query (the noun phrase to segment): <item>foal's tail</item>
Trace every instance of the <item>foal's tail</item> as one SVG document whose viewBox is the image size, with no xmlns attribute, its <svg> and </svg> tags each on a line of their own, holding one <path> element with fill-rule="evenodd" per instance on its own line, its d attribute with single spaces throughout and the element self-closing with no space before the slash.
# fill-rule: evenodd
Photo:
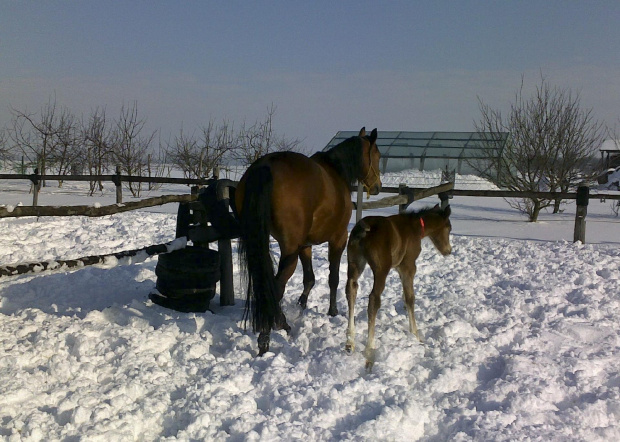
<svg viewBox="0 0 620 442">
<path fill-rule="evenodd" d="M 348 274 L 348 278 L 352 277 L 353 274 L 358 276 L 353 276 L 356 280 L 364 269 L 366 265 L 367 261 L 362 243 L 371 227 L 362 219 L 355 225 L 350 234 L 347 246 Z"/>
<path fill-rule="evenodd" d="M 246 325 L 249 318 L 254 332 L 269 333 L 273 327 L 276 319 L 280 313 L 280 306 L 276 295 L 277 291 L 273 263 L 269 247 L 271 223 L 271 203 L 273 187 L 273 177 L 269 166 L 262 166 L 249 170 L 246 181 L 243 204 L 240 217 L 241 234 L 239 244 L 239 254 L 241 266 L 247 270 L 247 296 L 244 314 Z"/>
<path fill-rule="evenodd" d="M 362 219 L 355 225 L 351 232 L 349 240 L 349 244 L 358 244 L 366 236 L 367 232 L 371 229 L 369 225 Z"/>
</svg>

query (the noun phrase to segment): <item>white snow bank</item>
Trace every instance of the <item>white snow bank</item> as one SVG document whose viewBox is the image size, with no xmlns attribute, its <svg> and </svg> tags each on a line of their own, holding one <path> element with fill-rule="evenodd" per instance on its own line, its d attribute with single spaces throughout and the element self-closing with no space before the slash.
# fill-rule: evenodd
<svg viewBox="0 0 620 442">
<path fill-rule="evenodd" d="M 396 440 L 620 440 L 620 377 L 616 366 L 620 356 L 620 340 L 617 325 L 620 321 L 620 225 L 604 204 L 590 201 L 586 240 L 600 244 L 574 244 L 560 239 L 573 236 L 574 205 L 559 215 L 543 214 L 539 223 L 527 223 L 500 199 L 453 199 L 453 255 L 443 258 L 425 241 L 415 280 L 417 322 L 425 342 L 423 346 L 409 333 L 398 275 L 390 273 L 377 320 L 377 361 L 372 374 L 365 374 L 363 354 L 367 327 L 366 305 L 373 278 L 369 270 L 362 274 L 356 315 L 357 333 L 356 352 L 350 356 L 344 352 L 347 307 L 344 295 L 345 257 L 340 270 L 339 316 L 329 318 L 327 246 L 316 246 L 313 261 L 317 282 L 304 313 L 295 304 L 304 281 L 299 267 L 289 282 L 283 305 L 292 328 L 291 337 L 280 331 L 272 334 L 272 353 L 256 359 L 256 336 L 243 330 L 243 286 L 235 278 L 237 305 L 220 308 L 218 294 L 211 305 L 215 313 L 185 314 L 161 308 L 146 299 L 155 285 L 155 257 L 106 268 L 93 268 L 0 278 L 0 437 L 9 440 L 182 440 Z M 97 218 L 25 218 L 0 220 L 0 246 L 3 264 L 64 259 L 134 249 L 174 239 L 175 215 L 140 211 Z M 436 199 L 415 203 L 415 207 L 432 204 Z"/>
</svg>

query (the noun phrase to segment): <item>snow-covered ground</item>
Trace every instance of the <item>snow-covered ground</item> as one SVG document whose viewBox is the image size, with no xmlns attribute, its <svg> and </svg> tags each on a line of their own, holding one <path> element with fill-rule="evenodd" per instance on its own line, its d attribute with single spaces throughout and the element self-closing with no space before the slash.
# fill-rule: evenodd
<svg viewBox="0 0 620 442">
<path fill-rule="evenodd" d="M 146 297 L 155 285 L 156 257 L 136 264 L 89 267 L 69 272 L 59 271 L 0 279 L 0 438 L 7 440 L 129 441 L 136 440 L 407 440 L 620 440 L 620 332 L 620 220 L 611 213 L 610 202 L 590 201 L 585 245 L 572 243 L 574 204 L 567 204 L 562 215 L 542 214 L 540 223 L 530 224 L 501 199 L 456 197 L 452 201 L 453 255 L 443 258 L 425 241 L 415 280 L 417 322 L 425 343 L 420 343 L 408 332 L 399 279 L 394 272 L 389 277 L 377 323 L 377 362 L 372 373 L 365 373 L 363 352 L 366 335 L 366 302 L 372 282 L 369 269 L 361 278 L 357 309 L 357 351 L 351 356 L 344 352 L 346 328 L 345 259 L 340 273 L 339 317 L 328 317 L 328 267 L 326 246 L 315 247 L 314 264 L 317 282 L 304 313 L 295 304 L 303 284 L 300 268 L 289 282 L 283 305 L 293 329 L 290 337 L 281 332 L 272 333 L 272 353 L 256 359 L 256 337 L 242 327 L 243 294 L 237 279 L 237 304 L 220 308 L 218 294 L 211 305 L 215 313 L 183 314 L 153 305 Z M 137 248 L 174 239 L 176 204 L 101 218 L 0 219 L 0 264 L 71 258 Z M 110 204 L 114 197 L 113 187 L 94 198 L 75 195 L 76 185 L 65 184 L 64 189 L 44 188 L 39 204 Z M 31 204 L 28 187 L 0 181 L 0 205 Z M 437 185 L 437 175 L 401 174 L 384 177 L 384 184 Z M 413 204 L 415 209 L 437 202 L 436 197 Z M 160 193 L 183 192 L 183 188 L 163 188 Z M 457 177 L 462 187 L 473 178 Z M 387 215 L 396 209 L 373 212 Z"/>
</svg>

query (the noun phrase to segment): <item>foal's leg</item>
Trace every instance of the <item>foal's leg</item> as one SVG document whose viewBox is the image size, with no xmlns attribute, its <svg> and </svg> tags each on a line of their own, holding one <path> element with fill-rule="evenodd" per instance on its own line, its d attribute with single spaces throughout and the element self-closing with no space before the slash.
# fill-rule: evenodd
<svg viewBox="0 0 620 442">
<path fill-rule="evenodd" d="M 310 246 L 301 249 L 299 255 L 300 260 L 302 264 L 303 272 L 303 282 L 304 288 L 302 293 L 298 301 L 303 310 L 307 308 L 307 303 L 308 297 L 310 290 L 314 287 L 315 283 L 315 276 L 313 271 L 312 262 L 312 250 Z"/>
<path fill-rule="evenodd" d="M 368 339 L 365 352 L 366 356 L 366 368 L 369 372 L 374 366 L 376 349 L 375 342 L 375 327 L 376 317 L 381 304 L 381 296 L 384 289 L 387 276 L 390 269 L 375 268 L 377 269 L 373 269 L 374 277 L 374 283 L 369 297 L 368 312 Z"/>
<path fill-rule="evenodd" d="M 345 289 L 348 305 L 349 312 L 348 317 L 347 339 L 345 349 L 349 353 L 353 353 L 355 346 L 355 304 L 359 285 L 358 280 L 365 266 L 365 261 L 363 256 L 358 256 L 359 251 L 351 247 L 348 250 L 348 260 L 347 281 Z"/>
<path fill-rule="evenodd" d="M 338 312 L 336 301 L 337 295 L 337 290 L 339 282 L 339 271 L 341 258 L 345 248 L 347 239 L 347 233 L 346 230 L 343 236 L 338 242 L 330 242 L 328 248 L 329 270 L 330 303 L 330 306 L 327 314 L 331 316 L 336 316 Z"/>
<path fill-rule="evenodd" d="M 407 310 L 409 321 L 409 330 L 416 336 L 419 341 L 421 340 L 415 319 L 414 310 L 415 297 L 413 285 L 414 276 L 416 271 L 416 267 L 414 263 L 413 267 L 400 267 L 397 269 L 399 273 L 403 290 L 403 297 Z"/>
</svg>

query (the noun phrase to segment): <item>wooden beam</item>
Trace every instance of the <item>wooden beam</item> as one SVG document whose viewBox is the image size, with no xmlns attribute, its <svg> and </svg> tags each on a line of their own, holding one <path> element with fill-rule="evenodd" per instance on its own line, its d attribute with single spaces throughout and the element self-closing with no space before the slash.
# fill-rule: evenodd
<svg viewBox="0 0 620 442">
<path fill-rule="evenodd" d="M 440 193 L 451 191 L 454 189 L 454 183 L 448 182 L 449 183 L 444 183 L 437 186 L 432 187 L 425 189 L 415 189 L 414 196 L 414 201 L 426 198 L 430 196 L 436 195 Z"/>
<path fill-rule="evenodd" d="M 365 210 L 392 207 L 390 206 L 406 204 L 411 201 L 408 195 L 402 194 L 404 195 L 399 195 L 386 197 L 379 200 L 364 202 L 361 209 Z M 414 189 L 413 201 L 415 201 L 445 192 L 451 191 L 454 187 L 454 183 L 446 183 L 426 189 Z M 355 202 L 353 206 L 358 206 Z"/>
</svg>

